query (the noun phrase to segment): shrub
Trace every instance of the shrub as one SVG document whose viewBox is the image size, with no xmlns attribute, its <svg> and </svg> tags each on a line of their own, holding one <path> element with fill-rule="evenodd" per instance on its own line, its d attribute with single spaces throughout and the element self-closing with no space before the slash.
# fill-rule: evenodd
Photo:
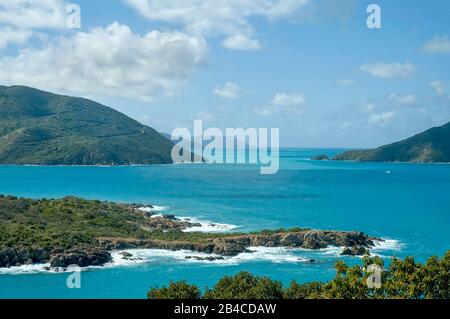
<svg viewBox="0 0 450 319">
<path fill-rule="evenodd" d="M 201 293 L 199 288 L 194 285 L 190 285 L 183 281 L 177 282 L 170 282 L 169 286 L 158 289 L 156 288 L 151 289 L 148 293 L 148 299 L 185 299 L 189 300 L 194 299 L 201 299 Z"/>
</svg>

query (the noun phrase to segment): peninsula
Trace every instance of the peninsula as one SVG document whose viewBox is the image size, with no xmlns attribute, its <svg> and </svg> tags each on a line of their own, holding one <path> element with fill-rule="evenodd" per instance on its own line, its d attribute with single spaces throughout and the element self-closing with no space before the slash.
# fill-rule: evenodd
<svg viewBox="0 0 450 319">
<path fill-rule="evenodd" d="M 370 161 L 383 162 L 402 162 L 425 163 L 446 163 L 450 162 L 450 122 L 442 126 L 433 128 L 407 139 L 391 144 L 368 150 L 354 150 L 345 152 L 334 157 L 334 160 Z"/>
<path fill-rule="evenodd" d="M 301 228 L 270 230 L 248 233 L 218 233 L 184 232 L 188 228 L 199 225 L 171 216 L 156 216 L 142 209 L 142 204 L 125 204 L 69 197 L 58 199 L 31 199 L 0 195 L 0 267 L 10 267 L 26 264 L 49 263 L 50 267 L 61 268 L 76 264 L 82 267 L 104 265 L 112 260 L 111 252 L 134 248 L 145 248 L 175 250 L 187 250 L 211 254 L 211 260 L 225 256 L 234 256 L 244 252 L 251 252 L 248 248 L 261 246 L 318 249 L 334 246 L 342 247 L 342 254 L 353 255 L 366 255 L 380 238 L 371 237 L 361 232 L 351 232 L 307 229 Z"/>
</svg>

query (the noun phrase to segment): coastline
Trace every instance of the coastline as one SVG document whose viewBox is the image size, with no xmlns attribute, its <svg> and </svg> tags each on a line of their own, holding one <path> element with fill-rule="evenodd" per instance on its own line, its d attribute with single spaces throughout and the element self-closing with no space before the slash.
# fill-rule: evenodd
<svg viewBox="0 0 450 319">
<path fill-rule="evenodd" d="M 164 208 L 140 204 L 128 204 L 87 200 L 71 197 L 55 200 L 40 200 L 24 199 L 11 196 L 0 196 L 0 207 L 23 207 L 27 210 L 35 210 L 34 216 L 56 206 L 56 214 L 62 214 L 61 219 L 67 219 L 60 211 L 71 210 L 71 215 L 76 214 L 79 220 L 68 227 L 81 227 L 88 228 L 88 233 L 97 232 L 95 237 L 85 237 L 83 228 L 77 232 L 75 241 L 64 242 L 59 238 L 54 239 L 54 244 L 43 246 L 38 244 L 39 234 L 30 235 L 29 241 L 36 244 L 27 247 L 23 242 L 16 244 L 1 243 L 0 256 L 0 267 L 6 267 L 49 263 L 51 268 L 63 268 L 76 263 L 79 267 L 102 266 L 112 261 L 112 252 L 133 249 L 156 249 L 174 251 L 188 251 L 208 254 L 201 259 L 210 261 L 219 260 L 245 253 L 252 253 L 252 247 L 307 249 L 312 250 L 325 249 L 331 246 L 339 247 L 342 255 L 358 256 L 369 253 L 371 248 L 375 247 L 375 242 L 384 241 L 380 238 L 372 237 L 360 232 L 350 232 L 327 230 L 315 230 L 304 228 L 281 229 L 248 233 L 229 232 L 235 225 L 216 224 L 211 222 L 206 223 L 207 232 L 198 230 L 205 229 L 205 225 L 188 218 L 178 218 L 173 215 L 160 215 Z M 26 219 L 21 212 L 19 215 L 12 214 L 12 225 L 19 225 L 24 222 L 28 223 L 33 220 Z M 132 228 L 121 233 L 121 223 L 128 222 L 135 222 Z M 103 224 L 86 224 L 99 213 Z M 114 237 L 108 237 L 111 231 L 109 225 L 115 225 L 117 233 Z M 52 229 L 58 231 L 60 221 L 56 221 Z M 215 227 L 218 232 L 210 232 Z"/>
<path fill-rule="evenodd" d="M 345 256 L 341 255 L 341 247 L 332 246 L 315 250 L 299 248 L 281 247 L 263 247 L 249 247 L 249 252 L 241 253 L 235 256 L 223 256 L 187 250 L 175 250 L 144 248 L 137 248 L 111 251 L 112 260 L 100 266 L 88 266 L 79 268 L 80 271 L 101 270 L 107 270 L 113 268 L 120 268 L 139 267 L 151 263 L 164 261 L 165 262 L 174 264 L 228 266 L 244 265 L 249 263 L 262 262 L 269 262 L 275 264 L 292 264 L 317 266 L 328 262 L 328 258 L 347 258 L 351 257 L 362 259 L 364 256 Z M 44 273 L 51 274 L 71 273 L 74 269 L 62 267 L 51 267 L 50 263 L 38 263 L 34 264 L 15 266 L 7 268 L 0 268 L 0 275 L 9 275 L 13 276 Z M 387 257 L 391 255 L 382 255 L 382 251 L 400 250 L 402 243 L 394 239 L 384 239 L 379 243 L 376 241 L 370 256 Z M 384 243 L 392 243 L 395 247 L 388 245 L 384 246 Z"/>
</svg>

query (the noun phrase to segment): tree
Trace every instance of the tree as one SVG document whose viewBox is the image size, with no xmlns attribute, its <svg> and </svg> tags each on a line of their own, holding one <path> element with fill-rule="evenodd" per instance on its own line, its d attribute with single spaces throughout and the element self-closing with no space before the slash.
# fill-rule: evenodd
<svg viewBox="0 0 450 319">
<path fill-rule="evenodd" d="M 327 283 L 315 282 L 300 284 L 294 281 L 285 289 L 279 281 L 274 281 L 269 278 L 255 276 L 248 272 L 241 272 L 233 276 L 225 276 L 211 289 L 207 289 L 203 296 L 197 286 L 189 286 L 184 282 L 170 283 L 169 287 L 164 287 L 160 289 L 152 289 L 148 294 L 148 298 L 159 299 L 194 299 L 202 297 L 206 299 L 320 299 L 391 299 L 395 298 L 414 299 L 432 298 L 437 299 L 450 299 L 450 250 L 440 259 L 432 256 L 423 264 L 417 263 L 413 257 L 408 257 L 403 260 L 392 258 L 389 267 L 385 269 L 383 261 L 380 257 L 364 256 L 362 266 L 358 265 L 351 267 L 339 260 L 336 264 L 336 277 Z M 368 278 L 375 275 L 374 269 L 379 269 L 378 278 L 380 287 L 369 287 Z"/>
<path fill-rule="evenodd" d="M 151 289 L 148 293 L 148 299 L 189 299 L 187 300 L 196 299 L 201 299 L 201 294 L 200 290 L 197 286 L 188 284 L 184 281 L 180 281 L 178 282 L 170 282 L 169 286 L 160 288 L 161 289 L 155 288 Z"/>
<path fill-rule="evenodd" d="M 204 296 L 205 299 L 281 299 L 283 296 L 283 288 L 281 282 L 272 280 L 266 277 L 258 277 L 253 275 L 248 272 L 240 272 L 234 276 L 226 276 L 220 280 L 213 288 L 207 290 Z"/>
</svg>

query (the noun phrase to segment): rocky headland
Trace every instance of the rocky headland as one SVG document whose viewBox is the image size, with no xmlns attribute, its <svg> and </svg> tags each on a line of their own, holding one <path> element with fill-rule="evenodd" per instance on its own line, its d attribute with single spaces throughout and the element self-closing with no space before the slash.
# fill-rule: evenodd
<svg viewBox="0 0 450 319">
<path fill-rule="evenodd" d="M 186 250 L 211 254 L 211 257 L 200 257 L 204 260 L 215 260 L 251 251 L 250 247 L 281 247 L 310 249 L 314 250 L 333 246 L 342 247 L 342 255 L 367 255 L 376 242 L 383 239 L 368 236 L 361 232 L 317 230 L 298 228 L 248 233 L 186 233 L 186 229 L 199 226 L 200 224 L 178 219 L 172 215 L 156 215 L 150 211 L 143 211 L 140 204 L 121 204 L 108 202 L 92 201 L 71 197 L 55 200 L 39 200 L 23 199 L 10 196 L 0 196 L 0 242 L 0 267 L 9 267 L 27 264 L 47 263 L 54 268 L 64 268 L 70 265 L 77 265 L 81 267 L 104 265 L 112 260 L 111 251 L 142 248 L 173 250 Z M 123 258 L 132 258 L 129 254 L 123 251 Z M 187 258 L 201 258 L 189 256 Z"/>
</svg>

